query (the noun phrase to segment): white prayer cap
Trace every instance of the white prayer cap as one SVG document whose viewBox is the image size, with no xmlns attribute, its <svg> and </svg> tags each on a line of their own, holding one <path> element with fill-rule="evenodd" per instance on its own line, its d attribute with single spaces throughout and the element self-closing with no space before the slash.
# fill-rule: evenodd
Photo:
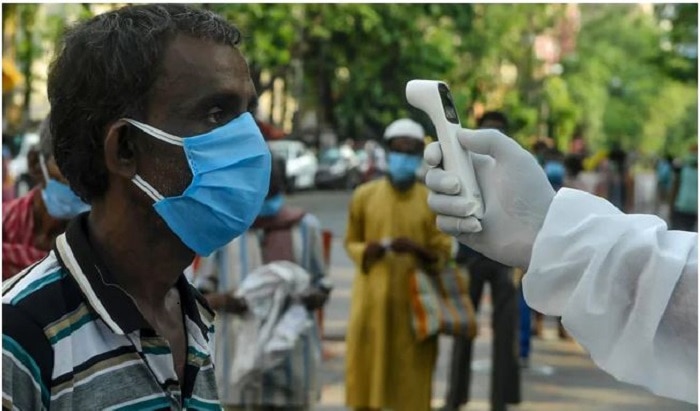
<svg viewBox="0 0 700 411">
<path fill-rule="evenodd" d="M 424 142 L 425 134 L 423 127 L 418 123 L 413 120 L 406 118 L 402 119 L 399 119 L 391 123 L 386 129 L 384 135 L 384 140 L 390 140 L 396 137 L 405 137 L 414 138 Z"/>
</svg>

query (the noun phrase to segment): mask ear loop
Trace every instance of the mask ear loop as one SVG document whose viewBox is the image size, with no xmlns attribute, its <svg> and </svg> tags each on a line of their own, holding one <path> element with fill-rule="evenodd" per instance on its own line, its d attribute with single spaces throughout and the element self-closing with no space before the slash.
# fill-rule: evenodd
<svg viewBox="0 0 700 411">
<path fill-rule="evenodd" d="M 156 202 L 163 200 L 164 198 L 158 191 L 138 175 L 135 175 L 131 181 L 152 199 Z"/>
<path fill-rule="evenodd" d="M 39 152 L 39 160 L 43 175 L 45 179 L 46 184 L 48 184 L 49 180 L 48 170 L 45 161 L 43 153 Z"/>
<path fill-rule="evenodd" d="M 127 118 L 123 118 L 122 120 L 138 128 L 142 131 L 164 142 L 178 146 L 183 146 L 183 139 L 165 132 L 149 125 Z M 152 186 L 137 174 L 130 180 L 155 202 L 159 202 L 165 198 Z"/>
<path fill-rule="evenodd" d="M 128 122 L 141 130 L 146 133 L 158 139 L 167 143 L 179 146 L 183 146 L 183 138 L 172 135 L 149 125 L 139 122 L 135 120 L 125 118 L 121 120 Z"/>
</svg>

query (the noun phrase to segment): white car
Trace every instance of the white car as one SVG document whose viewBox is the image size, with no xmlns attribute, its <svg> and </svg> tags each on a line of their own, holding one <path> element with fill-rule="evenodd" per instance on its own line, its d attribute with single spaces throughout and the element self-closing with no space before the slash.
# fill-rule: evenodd
<svg viewBox="0 0 700 411">
<path fill-rule="evenodd" d="M 288 184 L 288 189 L 292 190 L 307 189 L 313 188 L 315 177 L 318 167 L 318 161 L 315 154 L 303 143 L 299 141 L 289 140 L 276 140 L 267 142 L 273 155 L 284 159 L 286 164 L 286 173 Z"/>
</svg>

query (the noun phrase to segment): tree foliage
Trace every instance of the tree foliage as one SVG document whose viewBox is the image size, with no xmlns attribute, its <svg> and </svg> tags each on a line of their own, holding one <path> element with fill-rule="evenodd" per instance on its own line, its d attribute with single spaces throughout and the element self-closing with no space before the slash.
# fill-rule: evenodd
<svg viewBox="0 0 700 411">
<path fill-rule="evenodd" d="M 599 148 L 608 148 L 616 144 L 627 150 L 634 149 L 649 153 L 656 152 L 662 149 L 672 125 L 687 115 L 687 108 L 697 100 L 697 82 L 672 77 L 666 64 L 662 47 L 663 31 L 654 16 L 637 9 L 621 5 L 582 5 L 585 18 L 582 24 L 577 53 L 565 63 L 563 79 L 570 85 L 571 92 L 578 105 L 581 120 L 587 127 L 589 141 Z M 697 135 L 688 135 L 684 139 L 697 138 Z"/>
<path fill-rule="evenodd" d="M 503 109 L 511 119 L 511 133 L 522 142 L 545 136 L 556 138 L 560 148 L 565 148 L 575 129 L 585 129 L 585 138 L 594 150 L 615 144 L 648 153 L 683 151 L 689 139 L 697 139 L 697 4 L 621 5 L 509 4 L 243 4 L 199 4 L 226 17 L 240 28 L 245 36 L 241 48 L 249 62 L 254 83 L 259 93 L 270 93 L 295 100 L 297 106 L 282 105 L 284 110 L 297 110 L 293 131 L 297 133 L 303 113 L 314 113 L 320 129 L 333 129 L 340 138 L 378 138 L 387 124 L 399 116 L 413 116 L 432 131 L 426 117 L 407 106 L 404 95 L 405 82 L 413 78 L 443 79 L 450 84 L 464 126 L 473 126 L 475 114 L 486 109 Z M 10 47 L 21 68 L 32 67 L 31 61 L 46 54 L 67 21 L 91 15 L 98 5 L 83 5 L 79 13 L 51 15 L 37 24 L 31 17 L 47 5 L 3 5 L 3 30 L 7 44 L 7 19 L 18 23 Z M 544 36 L 575 45 L 560 53 L 560 70 L 552 71 L 553 63 L 538 57 L 536 42 Z M 271 98 L 271 105 L 290 100 Z M 572 20 L 572 9 L 580 17 Z M 46 73 L 29 73 L 41 77 Z"/>
</svg>

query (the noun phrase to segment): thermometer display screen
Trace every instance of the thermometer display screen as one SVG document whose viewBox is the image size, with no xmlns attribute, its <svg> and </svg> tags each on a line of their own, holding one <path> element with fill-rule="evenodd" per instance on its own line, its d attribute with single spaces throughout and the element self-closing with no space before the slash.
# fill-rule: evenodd
<svg viewBox="0 0 700 411">
<path fill-rule="evenodd" d="M 438 87 L 439 92 L 442 103 L 445 116 L 448 121 L 454 124 L 460 124 L 457 112 L 449 89 L 446 85 L 441 83 Z"/>
</svg>

